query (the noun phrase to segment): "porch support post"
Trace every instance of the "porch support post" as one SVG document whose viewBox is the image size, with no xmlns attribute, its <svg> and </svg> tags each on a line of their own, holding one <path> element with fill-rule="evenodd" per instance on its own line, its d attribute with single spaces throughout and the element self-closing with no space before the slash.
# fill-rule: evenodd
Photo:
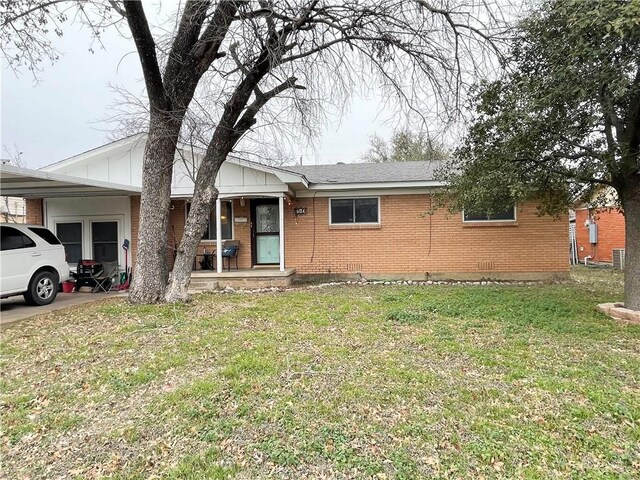
<svg viewBox="0 0 640 480">
<path fill-rule="evenodd" d="M 223 269 L 222 258 L 221 219 L 221 200 L 219 196 L 216 199 L 215 209 L 216 211 L 216 263 L 217 273 L 222 273 Z"/>
<path fill-rule="evenodd" d="M 285 241 L 284 234 L 285 236 L 284 221 L 284 198 L 279 196 L 279 257 L 280 261 L 279 270 L 284 273 L 285 267 Z"/>
</svg>

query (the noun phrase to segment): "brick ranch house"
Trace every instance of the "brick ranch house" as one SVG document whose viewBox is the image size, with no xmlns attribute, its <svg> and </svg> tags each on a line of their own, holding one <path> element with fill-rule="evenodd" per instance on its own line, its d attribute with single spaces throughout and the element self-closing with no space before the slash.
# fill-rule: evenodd
<svg viewBox="0 0 640 480">
<path fill-rule="evenodd" d="M 569 268 L 568 218 L 537 217 L 534 203 L 519 204 L 491 218 L 471 212 L 452 214 L 442 209 L 431 215 L 425 215 L 432 203 L 432 194 L 443 185 L 434 179 L 434 163 L 423 162 L 272 167 L 232 157 L 224 163 L 215 182 L 220 194 L 198 253 L 208 253 L 216 270 L 200 271 L 203 255 L 194 264 L 193 282 L 200 277 L 233 280 L 258 279 L 284 285 L 295 279 L 334 278 L 403 279 L 546 279 L 567 277 Z M 133 136 L 111 143 L 36 170 L 2 166 L 2 188 L 8 194 L 27 198 L 27 222 L 43 224 L 56 233 L 65 245 L 71 266 L 81 258 L 118 261 L 124 267 L 123 239 L 131 239 L 131 258 L 136 256 L 144 136 Z M 173 182 L 167 259 L 172 264 L 174 249 L 181 237 L 193 189 L 192 172 L 198 159 L 190 156 L 186 148 L 176 160 Z M 224 271 L 220 255 L 223 240 L 239 240 L 238 270 Z"/>
<path fill-rule="evenodd" d="M 589 257 L 589 261 L 601 263 L 613 263 L 613 249 L 625 249 L 625 219 L 623 213 L 613 208 L 591 208 L 587 206 L 575 209 L 577 255 L 579 261 L 584 261 L 585 257 Z M 597 235 L 595 243 L 591 243 L 589 232 L 589 224 L 597 225 Z"/>
</svg>

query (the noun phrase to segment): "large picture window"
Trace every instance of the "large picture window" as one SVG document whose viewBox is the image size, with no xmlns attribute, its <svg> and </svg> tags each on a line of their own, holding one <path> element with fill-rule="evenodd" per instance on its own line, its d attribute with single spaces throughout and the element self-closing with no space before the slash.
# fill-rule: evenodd
<svg viewBox="0 0 640 480">
<path fill-rule="evenodd" d="M 221 201 L 221 222 L 222 240 L 228 240 L 233 239 L 233 220 L 232 201 Z M 216 223 L 216 210 L 214 206 L 210 214 L 207 226 L 202 238 L 204 240 L 217 240 Z M 187 203 L 187 208 L 186 213 L 189 214 L 190 208 L 190 203 Z"/>
<path fill-rule="evenodd" d="M 330 199 L 330 224 L 366 224 L 379 223 L 379 197 L 372 197 L 370 198 L 334 198 Z"/>
<path fill-rule="evenodd" d="M 107 221 L 103 222 L 92 222 L 91 225 L 92 238 L 93 256 L 93 260 L 100 262 L 107 261 L 111 262 L 118 260 L 118 222 L 114 221 Z"/>
<path fill-rule="evenodd" d="M 62 243 L 65 249 L 67 262 L 71 264 L 77 264 L 78 261 L 82 259 L 83 246 L 82 239 L 82 222 L 70 222 L 66 223 L 56 223 L 56 234 Z"/>
<path fill-rule="evenodd" d="M 512 221 L 516 220 L 515 206 L 513 205 L 508 207 L 497 209 L 491 213 L 481 213 L 471 210 L 463 212 L 463 220 L 466 222 L 507 221 Z"/>
</svg>

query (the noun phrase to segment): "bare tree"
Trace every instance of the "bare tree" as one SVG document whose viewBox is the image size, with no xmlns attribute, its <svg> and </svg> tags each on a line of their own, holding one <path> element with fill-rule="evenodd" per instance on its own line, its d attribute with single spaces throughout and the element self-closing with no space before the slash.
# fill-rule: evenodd
<svg viewBox="0 0 640 480">
<path fill-rule="evenodd" d="M 449 153 L 444 145 L 424 132 L 414 132 L 408 129 L 394 131 L 389 141 L 385 141 L 383 138 L 376 134 L 370 137 L 370 148 L 363 156 L 364 161 L 371 163 L 398 162 L 413 161 L 444 161 L 449 157 Z"/>
<path fill-rule="evenodd" d="M 20 198 L 5 196 L 1 196 L 0 201 L 2 204 L 1 210 L 2 220 L 8 223 L 23 223 L 25 220 L 26 209 L 24 200 Z M 15 145 L 10 149 L 3 145 L 3 157 L 0 161 L 3 164 L 7 164 L 20 167 L 24 167 L 25 163 L 22 157 L 22 153 L 18 147 Z"/>
<path fill-rule="evenodd" d="M 124 18 L 132 34 L 141 63 L 149 106 L 148 140 L 145 147 L 138 251 L 130 300 L 145 303 L 185 300 L 194 256 L 217 194 L 213 181 L 227 156 L 268 124 L 274 129 L 301 128 L 313 132 L 315 120 L 322 116 L 322 105 L 343 103 L 359 85 L 376 83 L 395 99 L 399 109 L 421 117 L 430 109 L 437 114 L 449 114 L 458 108 L 460 96 L 488 54 L 496 52 L 496 41 L 500 32 L 497 6 L 487 0 L 350 0 L 335 2 L 325 0 L 243 1 L 185 0 L 176 15 L 174 28 L 165 28 L 165 34 L 153 36 L 142 2 L 106 2 L 93 7 L 102 28 L 116 13 Z M 173 164 L 180 135 L 194 125 L 190 118 L 200 118 L 198 136 L 208 138 L 197 170 L 191 207 L 170 277 L 165 258 Z M 3 29 L 32 15 L 33 0 L 26 0 L 22 9 L 0 18 Z M 28 28 L 30 35 L 23 43 L 52 56 L 50 44 L 36 41 L 39 37 Z M 81 3 L 75 3 L 85 19 L 89 17 Z M 49 2 L 49 9 L 58 9 L 58 2 Z M 56 16 L 49 10 L 48 19 Z"/>
</svg>

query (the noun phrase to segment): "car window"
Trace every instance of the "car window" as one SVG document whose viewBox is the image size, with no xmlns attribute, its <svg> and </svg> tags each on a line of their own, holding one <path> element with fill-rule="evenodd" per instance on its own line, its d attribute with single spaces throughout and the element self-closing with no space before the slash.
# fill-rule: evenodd
<svg viewBox="0 0 640 480">
<path fill-rule="evenodd" d="M 42 238 L 48 243 L 52 245 L 60 245 L 61 243 L 59 239 L 49 230 L 43 227 L 28 227 L 31 231 L 35 233 Z"/>
<path fill-rule="evenodd" d="M 7 250 L 11 250 L 23 248 L 35 247 L 36 245 L 34 241 L 16 228 L 5 226 L 0 227 L 0 250 L 4 251 Z"/>
</svg>

